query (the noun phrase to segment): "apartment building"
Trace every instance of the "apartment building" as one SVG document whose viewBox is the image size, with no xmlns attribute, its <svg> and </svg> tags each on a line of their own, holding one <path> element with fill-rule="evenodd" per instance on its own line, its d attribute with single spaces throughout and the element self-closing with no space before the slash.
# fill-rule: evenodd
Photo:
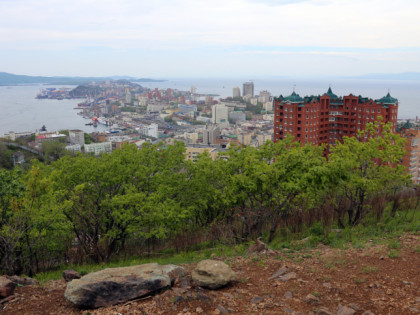
<svg viewBox="0 0 420 315">
<path fill-rule="evenodd" d="M 364 130 L 368 123 L 377 121 L 381 118 L 384 123 L 391 122 L 392 126 L 392 131 L 396 131 L 397 118 L 398 112 L 398 99 L 391 97 L 390 93 L 380 99 L 376 100 L 360 96 L 355 96 L 351 94 L 343 97 L 339 97 L 332 92 L 330 87 L 327 92 L 321 96 L 308 96 L 302 97 L 294 92 L 289 96 L 274 98 L 274 109 L 275 113 L 274 130 L 274 142 L 284 139 L 289 133 L 293 136 L 295 141 L 299 141 L 302 143 L 318 144 L 325 143 L 332 145 L 337 141 L 341 141 L 344 136 L 355 136 L 359 130 Z"/>
</svg>

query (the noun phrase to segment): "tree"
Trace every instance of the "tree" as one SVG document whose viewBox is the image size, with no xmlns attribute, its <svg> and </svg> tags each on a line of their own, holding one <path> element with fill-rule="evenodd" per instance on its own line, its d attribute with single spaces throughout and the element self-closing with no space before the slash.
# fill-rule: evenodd
<svg viewBox="0 0 420 315">
<path fill-rule="evenodd" d="M 59 141 L 46 141 L 42 143 L 42 148 L 44 155 L 45 159 L 48 161 L 52 161 L 57 160 L 64 156 L 68 153 L 66 149 L 66 145 L 63 143 Z"/>
<path fill-rule="evenodd" d="M 179 197 L 179 188 L 183 186 L 178 182 L 186 176 L 182 172 L 184 157 L 184 146 L 178 143 L 172 146 L 154 145 L 144 145 L 140 151 L 133 145 L 125 145 L 122 150 L 117 150 L 112 153 L 98 157 L 79 155 L 73 158 L 65 157 L 52 164 L 51 178 L 56 195 L 56 202 L 72 226 L 73 231 L 77 239 L 79 249 L 88 257 L 96 262 L 107 261 L 117 252 L 124 247 L 127 239 L 143 238 L 149 241 L 154 238 L 164 238 L 182 226 L 182 221 L 187 215 L 185 210 L 180 206 Z"/>
<path fill-rule="evenodd" d="M 343 143 L 337 142 L 335 146 L 330 148 L 329 161 L 329 165 L 336 178 L 335 187 L 336 200 L 335 198 L 336 210 L 340 216 L 339 221 L 341 225 L 345 225 L 342 219 L 344 212 L 348 217 L 348 224 L 353 225 L 359 224 L 369 211 L 368 202 L 378 195 L 385 195 L 391 191 L 398 190 L 405 186 L 409 183 L 409 178 L 405 173 L 404 167 L 398 163 L 405 152 L 404 147 L 405 139 L 397 134 L 392 133 L 390 123 L 386 124 L 380 122 L 376 123 L 369 123 L 364 131 L 359 132 L 357 137 L 344 137 Z"/>
<path fill-rule="evenodd" d="M 32 276 L 40 269 L 39 263 L 40 257 L 46 262 L 61 256 L 64 251 L 67 232 L 65 223 L 62 216 L 53 206 L 49 180 L 42 175 L 42 165 L 37 161 L 32 168 L 25 176 L 18 170 L 8 172 L 1 172 L 0 176 L 2 180 L 0 189 L 2 214 L 0 230 L 1 266 L 9 275 L 18 274 L 24 272 Z"/>
</svg>

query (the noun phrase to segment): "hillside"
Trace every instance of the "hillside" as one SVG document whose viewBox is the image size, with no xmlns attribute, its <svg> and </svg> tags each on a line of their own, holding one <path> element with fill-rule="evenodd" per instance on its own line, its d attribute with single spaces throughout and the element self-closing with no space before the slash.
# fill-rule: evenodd
<svg viewBox="0 0 420 315">
<path fill-rule="evenodd" d="M 39 76 L 17 75 L 9 73 L 4 72 L 0 72 L 0 85 L 10 85 L 33 84 L 39 84 L 62 85 L 77 85 L 89 82 L 96 81 L 115 80 L 124 79 L 129 80 L 135 82 L 161 82 L 165 80 L 157 80 L 146 78 L 139 78 L 124 76 L 98 77 L 76 77 L 54 76 L 56 77 Z"/>
<path fill-rule="evenodd" d="M 406 234 L 399 238 L 380 244 L 375 245 L 371 242 L 363 246 L 350 246 L 349 248 L 337 249 L 322 245 L 312 248 L 297 250 L 284 249 L 270 255 L 258 254 L 242 257 L 214 257 L 214 259 L 224 259 L 238 275 L 237 281 L 230 286 L 217 290 L 207 290 L 197 287 L 193 283 L 176 285 L 171 289 L 151 297 L 139 299 L 120 305 L 92 310 L 79 310 L 64 298 L 65 282 L 62 280 L 50 281 L 41 286 L 31 286 L 18 288 L 14 299 L 6 305 L 1 314 L 89 314 L 93 315 L 114 314 L 277 314 L 365 314 L 417 314 L 420 310 L 420 272 L 420 239 L 418 234 Z M 286 265 L 287 271 L 296 273 L 296 278 L 284 282 L 279 278 L 270 279 L 275 272 Z M 183 265 L 190 273 L 195 264 Z"/>
</svg>

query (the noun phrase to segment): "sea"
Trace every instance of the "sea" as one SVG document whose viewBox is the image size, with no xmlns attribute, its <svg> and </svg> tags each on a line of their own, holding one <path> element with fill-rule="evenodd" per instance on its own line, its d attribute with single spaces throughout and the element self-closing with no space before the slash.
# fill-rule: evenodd
<svg viewBox="0 0 420 315">
<path fill-rule="evenodd" d="M 18 85 L 16 86 L 0 86 L 0 136 L 11 131 L 18 132 L 34 132 L 41 129 L 44 124 L 48 131 L 67 129 L 80 129 L 89 133 L 95 131 L 104 131 L 107 127 L 100 125 L 96 127 L 86 125 L 90 120 L 76 114 L 80 111 L 75 109 L 82 100 L 78 99 L 68 100 L 36 99 L 36 95 L 43 89 L 47 87 L 54 87 L 59 88 L 64 86 L 39 85 Z M 389 93 L 399 100 L 399 119 L 404 119 L 420 117 L 420 81 L 398 80 L 400 81 L 363 79 L 298 79 L 276 78 L 253 79 L 256 94 L 263 90 L 267 90 L 274 96 L 288 96 L 294 91 L 302 96 L 309 95 L 323 95 L 331 85 L 333 92 L 340 96 L 352 94 L 374 99 L 378 99 Z M 175 78 L 160 82 L 142 82 L 141 85 L 152 89 L 157 88 L 168 88 L 189 91 L 193 85 L 199 94 L 216 94 L 215 99 L 232 96 L 233 87 L 238 86 L 242 91 L 242 83 L 251 80 L 246 78 L 239 79 L 225 78 Z M 65 86 L 72 88 L 76 86 Z"/>
</svg>

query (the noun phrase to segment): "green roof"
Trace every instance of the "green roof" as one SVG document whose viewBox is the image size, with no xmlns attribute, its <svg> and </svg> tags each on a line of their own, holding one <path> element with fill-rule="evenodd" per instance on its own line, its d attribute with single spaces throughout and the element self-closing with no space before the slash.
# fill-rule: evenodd
<svg viewBox="0 0 420 315">
<path fill-rule="evenodd" d="M 293 91 L 293 93 L 291 95 L 284 98 L 284 101 L 290 101 L 292 103 L 300 103 L 304 102 L 304 99 L 297 94 Z"/>
<path fill-rule="evenodd" d="M 328 91 L 323 95 L 326 95 L 330 97 L 330 99 L 338 99 L 339 97 L 335 94 L 333 93 L 331 87 L 329 87 Z"/>
<path fill-rule="evenodd" d="M 413 124 L 409 122 L 409 121 L 408 119 L 406 123 L 403 123 L 405 124 L 401 126 L 401 129 L 409 129 L 413 128 Z"/>
<path fill-rule="evenodd" d="M 380 98 L 382 99 L 376 100 L 377 103 L 388 104 L 396 104 L 398 101 L 398 99 L 391 97 L 389 91 L 388 94 L 384 97 Z"/>
</svg>

